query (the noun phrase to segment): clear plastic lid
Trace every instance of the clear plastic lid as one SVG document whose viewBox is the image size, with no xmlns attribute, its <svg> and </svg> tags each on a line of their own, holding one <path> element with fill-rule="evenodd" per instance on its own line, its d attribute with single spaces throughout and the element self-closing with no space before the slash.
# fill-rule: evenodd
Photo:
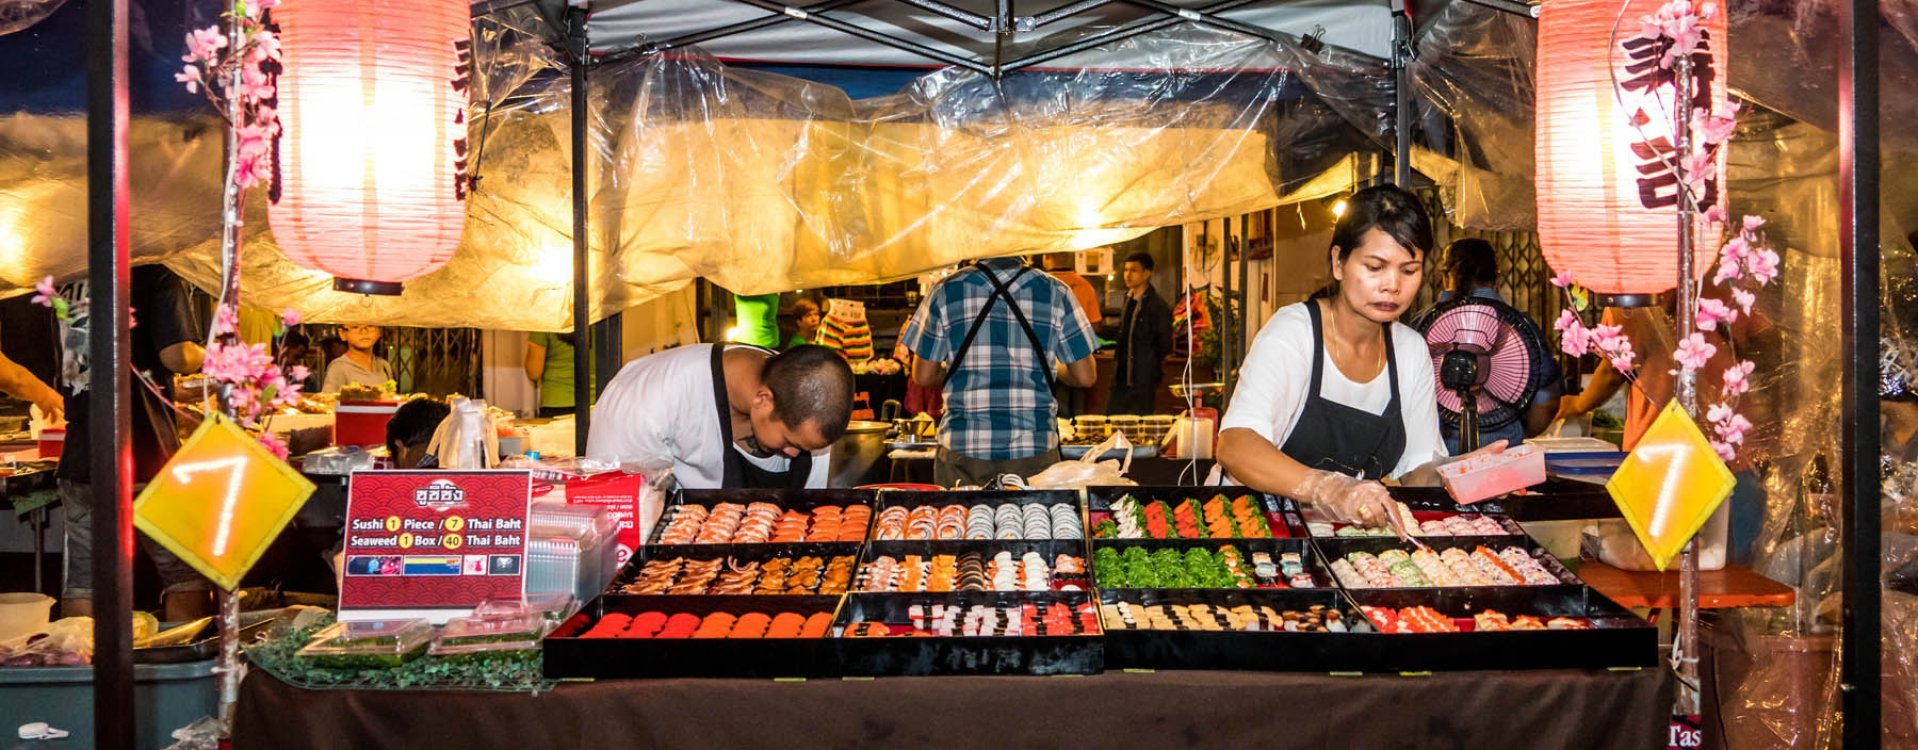
<svg viewBox="0 0 1918 750">
<path fill-rule="evenodd" d="M 444 627 L 434 641 L 431 652 L 436 655 L 458 654 L 493 651 L 535 650 L 549 626 L 539 612 L 522 611 L 516 614 L 475 615 L 451 619 Z"/>
<path fill-rule="evenodd" d="M 551 626 L 565 620 L 579 610 L 579 600 L 570 592 L 551 592 L 547 593 L 529 593 L 521 597 L 494 597 L 482 602 L 473 612 L 474 617 L 502 616 L 515 616 L 529 613 L 538 615 Z"/>
<path fill-rule="evenodd" d="M 434 637 L 434 628 L 425 619 L 398 619 L 334 623 L 321 630 L 298 652 L 299 656 L 343 666 L 396 666 L 423 653 Z"/>
</svg>

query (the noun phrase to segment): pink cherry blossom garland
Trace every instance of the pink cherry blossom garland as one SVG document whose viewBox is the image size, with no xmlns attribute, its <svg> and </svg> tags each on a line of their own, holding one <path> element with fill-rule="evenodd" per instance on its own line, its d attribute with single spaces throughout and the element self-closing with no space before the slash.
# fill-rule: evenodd
<svg viewBox="0 0 1918 750">
<path fill-rule="evenodd" d="M 272 179 L 273 172 L 272 143 L 281 131 L 274 105 L 277 95 L 275 79 L 282 58 L 279 39 L 265 17 L 265 12 L 278 5 L 278 0 L 238 0 L 226 16 L 240 22 L 242 44 L 231 50 L 229 39 L 219 25 L 193 30 L 187 35 L 183 69 L 174 76 L 191 93 L 202 93 L 225 118 L 229 96 L 238 96 L 242 121 L 227 123 L 237 132 L 234 178 L 242 190 Z M 238 72 L 237 84 L 232 78 Z"/>
</svg>

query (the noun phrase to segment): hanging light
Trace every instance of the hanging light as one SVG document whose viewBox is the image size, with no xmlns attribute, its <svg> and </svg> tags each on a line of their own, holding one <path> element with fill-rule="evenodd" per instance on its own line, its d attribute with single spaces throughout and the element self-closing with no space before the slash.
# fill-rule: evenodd
<svg viewBox="0 0 1918 750">
<path fill-rule="evenodd" d="M 1536 78 L 1536 139 L 1538 227 L 1543 255 L 1554 270 L 1570 273 L 1579 284 L 1601 294 L 1654 294 L 1672 289 L 1677 284 L 1677 208 L 1680 186 L 1668 165 L 1674 158 L 1673 73 L 1658 66 L 1658 49 L 1632 40 L 1640 18 L 1659 9 L 1657 0 L 1629 0 L 1622 12 L 1615 0 L 1547 0 L 1538 18 Z M 1706 52 L 1694 55 L 1694 108 L 1716 113 L 1726 111 L 1727 28 L 1722 11 L 1714 20 L 1703 22 Z M 1711 167 L 1699 205 L 1694 268 L 1702 278 L 1717 253 L 1702 213 L 1724 203 L 1725 161 L 1722 147 Z M 1702 123 L 1694 122 L 1693 143 L 1699 142 Z M 1618 44 L 1612 41 L 1618 24 Z"/>
<path fill-rule="evenodd" d="M 453 257 L 463 229 L 467 143 L 466 113 L 471 62 L 468 0 L 284 0 L 271 12 L 280 29 L 284 69 L 278 79 L 278 109 L 283 131 L 278 147 L 278 175 L 269 216 L 275 240 L 294 264 L 335 275 L 335 289 L 368 294 L 399 294 L 402 282 L 435 271 Z"/>
</svg>

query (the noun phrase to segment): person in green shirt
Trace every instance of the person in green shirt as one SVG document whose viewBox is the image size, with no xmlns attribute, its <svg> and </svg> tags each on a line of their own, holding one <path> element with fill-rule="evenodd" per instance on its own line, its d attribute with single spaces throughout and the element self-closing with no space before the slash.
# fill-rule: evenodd
<svg viewBox="0 0 1918 750">
<path fill-rule="evenodd" d="M 558 417 L 573 413 L 575 406 L 574 391 L 575 387 L 574 334 L 536 332 L 529 335 L 523 367 L 529 378 L 537 382 L 539 389 L 538 416 L 542 418 Z"/>
<path fill-rule="evenodd" d="M 789 349 L 798 346 L 812 343 L 816 337 L 822 320 L 822 314 L 819 304 L 810 298 L 801 297 L 794 303 L 790 312 L 794 327 L 794 331 L 786 341 L 782 349 Z"/>
</svg>

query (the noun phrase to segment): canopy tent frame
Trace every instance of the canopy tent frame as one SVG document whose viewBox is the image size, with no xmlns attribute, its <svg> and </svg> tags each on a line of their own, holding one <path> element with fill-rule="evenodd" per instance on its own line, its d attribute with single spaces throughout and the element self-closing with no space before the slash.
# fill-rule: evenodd
<svg viewBox="0 0 1918 750">
<path fill-rule="evenodd" d="M 1880 183 L 1877 8 L 1871 0 L 1847 0 L 1837 5 L 1849 44 L 1840 77 L 1841 249 L 1843 364 L 1844 585 L 1842 693 L 1846 747 L 1876 747 L 1879 741 L 1880 582 L 1877 371 Z M 126 73 L 128 0 L 94 0 L 89 9 L 87 124 L 89 276 L 96 320 L 105 321 L 93 335 L 94 371 L 105 376 L 94 384 L 105 405 L 121 405 L 130 386 L 126 355 L 129 272 L 127 164 L 128 83 Z M 1083 0 L 1038 16 L 1013 16 L 1011 0 L 998 0 L 993 26 L 995 55 L 991 66 L 976 60 L 954 61 L 952 54 L 899 40 L 820 13 L 851 3 L 831 0 L 803 8 L 766 0 L 734 0 L 779 14 L 670 41 L 685 44 L 717 39 L 791 20 L 801 20 L 993 77 L 1181 23 L 1197 23 L 1297 45 L 1307 40 L 1221 18 L 1216 14 L 1255 0 L 1225 0 L 1197 9 L 1178 8 L 1155 0 Z M 94 515 L 95 539 L 119 540 L 96 566 L 95 722 L 101 747 L 132 747 L 133 683 L 130 630 L 132 546 L 130 428 L 122 408 L 96 408 L 91 416 L 96 427 L 86 451 L 117 459 L 95 461 L 92 482 L 103 503 Z M 587 75 L 593 62 L 586 42 L 587 4 L 570 2 L 561 19 L 555 0 L 488 0 L 473 5 L 475 16 L 511 7 L 537 4 L 567 50 L 572 79 L 574 330 L 588 338 L 586 201 Z M 1004 61 L 1004 45 L 1018 31 L 1035 29 L 1116 2 L 1124 2 L 1166 15 L 1103 31 L 1059 48 Z M 1395 178 L 1409 178 L 1407 77 L 1396 74 Z M 1416 37 L 1401 5 L 1394 14 L 1394 58 L 1410 53 Z M 591 379 L 577 378 L 578 447 L 583 448 L 587 430 Z M 1535 9 L 1502 0 L 1460 0 L 1534 18 Z M 931 0 L 897 0 L 936 14 L 951 7 Z M 590 340 L 576 348 L 576 369 L 589 372 Z"/>
</svg>

